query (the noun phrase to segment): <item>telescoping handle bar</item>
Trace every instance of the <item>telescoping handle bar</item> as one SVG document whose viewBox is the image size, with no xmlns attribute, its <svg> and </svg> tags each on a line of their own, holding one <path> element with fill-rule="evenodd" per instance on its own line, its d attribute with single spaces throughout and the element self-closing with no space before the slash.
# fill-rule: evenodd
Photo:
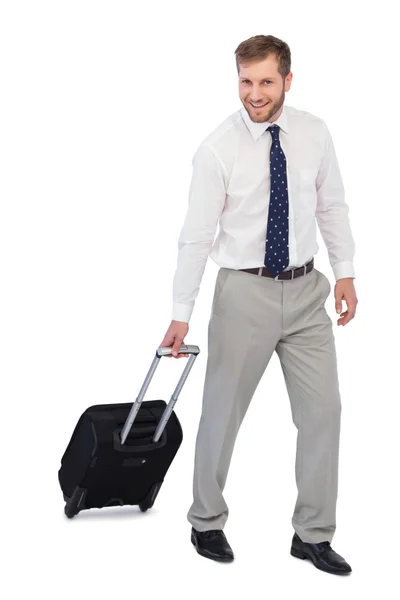
<svg viewBox="0 0 400 600">
<path fill-rule="evenodd" d="M 172 413 L 174 407 L 177 401 L 183 386 L 195 361 L 200 351 L 199 347 L 194 345 L 180 345 L 179 354 L 190 354 L 184 370 L 172 395 L 166 407 L 154 434 L 153 443 L 158 441 Z M 165 347 L 163 348 L 158 348 L 149 370 L 137 398 L 133 404 L 121 432 L 121 443 L 123 445 L 133 424 L 142 402 L 162 356 L 172 355 L 172 347 Z"/>
</svg>

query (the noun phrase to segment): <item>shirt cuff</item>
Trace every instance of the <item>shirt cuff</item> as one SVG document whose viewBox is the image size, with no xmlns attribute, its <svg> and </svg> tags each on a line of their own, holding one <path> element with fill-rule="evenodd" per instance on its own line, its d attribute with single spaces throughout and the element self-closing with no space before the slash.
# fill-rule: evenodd
<svg viewBox="0 0 400 600">
<path fill-rule="evenodd" d="M 355 278 L 355 272 L 353 264 L 351 261 L 343 261 L 335 264 L 333 268 L 334 275 L 336 280 L 344 278 Z"/>
<path fill-rule="evenodd" d="M 189 323 L 195 305 L 190 305 L 178 303 L 173 303 L 172 320 L 184 322 Z"/>
</svg>

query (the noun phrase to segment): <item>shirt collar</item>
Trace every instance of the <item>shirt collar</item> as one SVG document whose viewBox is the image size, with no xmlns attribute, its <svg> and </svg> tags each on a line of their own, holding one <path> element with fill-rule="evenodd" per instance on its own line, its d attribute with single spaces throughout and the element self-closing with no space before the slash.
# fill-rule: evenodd
<svg viewBox="0 0 400 600">
<path fill-rule="evenodd" d="M 287 116 L 286 105 L 284 104 L 281 114 L 277 120 L 272 123 L 270 122 L 256 123 L 251 120 L 246 109 L 242 107 L 240 112 L 244 121 L 254 140 L 257 141 L 259 137 L 260 137 L 267 128 L 274 124 L 279 125 L 280 129 L 286 133 L 288 133 Z"/>
</svg>

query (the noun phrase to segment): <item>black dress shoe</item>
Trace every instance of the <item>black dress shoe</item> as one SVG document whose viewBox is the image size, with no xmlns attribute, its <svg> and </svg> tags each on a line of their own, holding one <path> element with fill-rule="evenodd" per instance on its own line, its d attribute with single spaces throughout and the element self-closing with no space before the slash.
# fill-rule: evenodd
<svg viewBox="0 0 400 600">
<path fill-rule="evenodd" d="M 291 555 L 301 559 L 309 558 L 313 562 L 315 567 L 326 572 L 334 574 L 346 574 L 352 571 L 350 566 L 343 557 L 336 553 L 330 546 L 330 542 L 326 541 L 318 543 L 306 543 L 301 540 L 299 536 L 295 533 L 292 540 Z"/>
<path fill-rule="evenodd" d="M 209 530 L 201 532 L 198 531 L 192 527 L 191 534 L 191 540 L 197 551 L 201 555 L 214 560 L 226 562 L 230 562 L 234 560 L 234 554 L 222 530 Z"/>
</svg>

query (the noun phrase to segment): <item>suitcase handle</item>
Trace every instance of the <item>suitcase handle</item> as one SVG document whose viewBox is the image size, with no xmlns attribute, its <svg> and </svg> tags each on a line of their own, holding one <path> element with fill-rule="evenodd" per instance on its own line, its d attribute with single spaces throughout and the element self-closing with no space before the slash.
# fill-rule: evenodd
<svg viewBox="0 0 400 600">
<path fill-rule="evenodd" d="M 158 441 L 172 413 L 173 409 L 191 369 L 200 351 L 199 347 L 194 345 L 180 345 L 179 354 L 190 354 L 188 361 L 175 389 L 166 407 L 158 425 L 153 438 L 153 443 Z M 133 424 L 147 390 L 153 377 L 162 356 L 172 355 L 172 346 L 158 348 L 149 370 L 137 398 L 133 404 L 120 434 L 121 445 L 123 445 Z"/>
</svg>

